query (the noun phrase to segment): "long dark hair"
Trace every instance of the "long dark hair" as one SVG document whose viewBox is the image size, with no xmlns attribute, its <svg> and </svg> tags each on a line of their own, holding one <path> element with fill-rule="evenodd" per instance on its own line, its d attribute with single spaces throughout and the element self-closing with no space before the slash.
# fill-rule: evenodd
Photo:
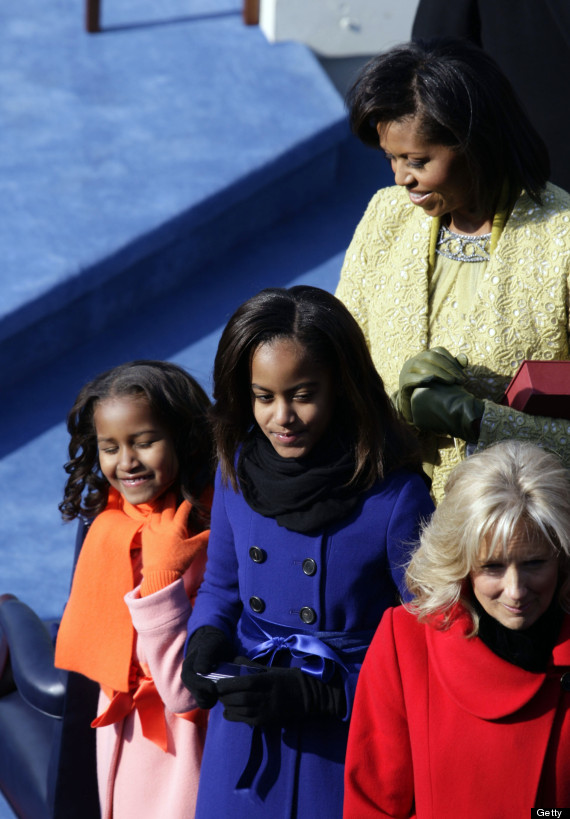
<svg viewBox="0 0 570 819">
<path fill-rule="evenodd" d="M 435 40 L 412 42 L 397 46 L 369 61 L 346 96 L 352 131 L 366 144 L 379 148 L 377 124 L 419 117 L 419 136 L 431 144 L 445 145 L 465 158 L 478 204 L 489 213 L 494 212 L 500 197 L 503 183 L 507 181 L 509 198 L 506 207 L 511 208 L 523 188 L 537 204 L 541 204 L 541 195 L 550 174 L 548 150 L 524 111 L 510 83 L 494 60 L 480 48 L 465 40 L 444 38 Z"/>
<path fill-rule="evenodd" d="M 210 400 L 196 380 L 180 367 L 169 362 L 148 360 L 138 360 L 120 365 L 97 376 L 81 389 L 68 415 L 67 427 L 70 434 L 69 459 L 64 468 L 69 475 L 59 509 L 65 520 L 71 520 L 81 515 L 92 519 L 104 509 L 108 498 L 109 484 L 100 471 L 94 417 L 94 411 L 98 403 L 106 399 L 132 395 L 145 396 L 153 415 L 167 430 L 172 439 L 179 464 L 178 489 L 181 496 L 191 501 L 193 507 L 188 523 L 194 530 L 207 527 L 207 513 L 198 500 L 203 491 L 213 480 L 214 461 L 212 437 L 208 419 Z"/>
<path fill-rule="evenodd" d="M 214 364 L 214 404 L 211 414 L 223 480 L 237 489 L 235 458 L 239 446 L 255 423 L 252 406 L 250 367 L 253 354 L 260 345 L 281 338 L 291 338 L 303 346 L 313 361 L 332 372 L 338 394 L 333 421 L 348 437 L 353 448 L 355 465 L 352 481 L 367 488 L 391 470 L 400 466 L 421 467 L 416 440 L 410 428 L 399 419 L 385 390 L 382 380 L 374 366 L 361 329 L 346 307 L 334 296 L 318 287 L 296 286 L 289 289 L 271 288 L 263 290 L 240 306 L 230 319 L 221 337 Z"/>
</svg>

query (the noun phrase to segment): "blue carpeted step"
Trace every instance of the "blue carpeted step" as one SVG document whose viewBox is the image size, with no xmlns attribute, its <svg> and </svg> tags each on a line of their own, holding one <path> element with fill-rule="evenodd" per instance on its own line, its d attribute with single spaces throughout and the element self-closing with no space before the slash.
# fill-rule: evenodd
<svg viewBox="0 0 570 819">
<path fill-rule="evenodd" d="M 64 0 L 21 0 L 0 8 L 0 235 L 2 262 L 0 269 L 0 376 L 3 387 L 112 324 L 130 321 L 134 311 L 171 290 L 187 283 L 189 289 L 210 258 L 267 229 L 270 225 L 330 191 L 334 183 L 339 146 L 347 134 L 343 103 L 311 52 L 295 43 L 269 44 L 257 27 L 243 26 L 240 0 L 164 0 L 158 7 L 150 0 L 110 0 L 103 4 L 103 34 L 87 35 L 82 29 L 81 8 Z"/>
</svg>

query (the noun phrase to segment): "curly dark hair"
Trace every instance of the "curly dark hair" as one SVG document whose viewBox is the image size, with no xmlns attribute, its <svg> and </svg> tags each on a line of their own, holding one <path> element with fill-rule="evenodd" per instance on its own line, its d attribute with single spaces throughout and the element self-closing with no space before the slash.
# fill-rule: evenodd
<svg viewBox="0 0 570 819">
<path fill-rule="evenodd" d="M 109 483 L 100 471 L 94 416 L 94 411 L 99 402 L 110 398 L 133 395 L 146 397 L 153 415 L 168 431 L 172 439 L 179 463 L 178 490 L 181 497 L 189 500 L 193 506 L 188 523 L 190 528 L 198 531 L 208 526 L 208 512 L 199 502 L 200 495 L 213 481 L 214 464 L 212 435 L 208 419 L 210 400 L 196 380 L 180 367 L 169 362 L 149 360 L 137 360 L 120 365 L 97 376 L 81 389 L 67 417 L 67 428 L 71 437 L 69 445 L 69 460 L 64 467 L 69 476 L 59 508 L 64 520 L 68 521 L 80 516 L 92 519 L 104 509 L 108 499 Z"/>
<path fill-rule="evenodd" d="M 528 118 L 510 83 L 491 56 L 467 40 L 442 38 L 431 40 L 405 43 L 394 47 L 368 62 L 347 94 L 347 103 L 352 131 L 367 145 L 379 149 L 377 124 L 419 118 L 419 135 L 429 144 L 446 146 L 465 158 L 477 201 L 487 212 L 495 212 L 505 179 L 508 186 L 508 208 L 512 207 L 523 188 L 538 205 L 551 171 L 547 147 Z"/>
<path fill-rule="evenodd" d="M 271 288 L 263 290 L 240 306 L 230 319 L 222 334 L 214 364 L 214 404 L 211 411 L 215 439 L 223 480 L 237 490 L 235 459 L 238 448 L 255 422 L 252 406 L 250 369 L 252 356 L 259 346 L 277 339 L 293 339 L 306 349 L 312 360 L 331 372 L 339 391 L 332 423 L 349 438 L 353 448 L 355 465 L 352 482 L 367 489 L 392 469 L 405 466 L 421 470 L 421 460 L 417 441 L 410 427 L 398 417 L 371 358 L 363 333 L 354 318 L 341 301 L 327 291 L 315 287 L 300 285 L 289 289 Z"/>
</svg>

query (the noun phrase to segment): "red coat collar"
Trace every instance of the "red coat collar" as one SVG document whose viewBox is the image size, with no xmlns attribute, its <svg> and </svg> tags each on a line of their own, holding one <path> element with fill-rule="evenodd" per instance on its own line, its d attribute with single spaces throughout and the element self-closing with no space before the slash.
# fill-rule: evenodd
<svg viewBox="0 0 570 819">
<path fill-rule="evenodd" d="M 513 714 L 529 702 L 538 692 L 547 676 L 562 674 L 565 667 L 570 667 L 570 616 L 565 616 L 560 634 L 554 649 L 550 666 L 546 673 L 535 673 L 524 670 L 498 657 L 477 637 L 467 637 L 472 628 L 472 621 L 467 612 L 462 611 L 448 630 L 443 631 L 428 626 L 426 630 L 427 647 L 437 678 L 448 694 L 463 710 L 483 719 L 497 719 Z"/>
</svg>

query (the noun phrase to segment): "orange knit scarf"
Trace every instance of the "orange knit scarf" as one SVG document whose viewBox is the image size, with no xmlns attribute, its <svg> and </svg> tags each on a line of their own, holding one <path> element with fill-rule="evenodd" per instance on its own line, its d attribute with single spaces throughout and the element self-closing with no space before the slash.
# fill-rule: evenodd
<svg viewBox="0 0 570 819">
<path fill-rule="evenodd" d="M 162 513 L 175 502 L 174 493 L 168 493 L 150 504 L 131 505 L 111 487 L 106 508 L 94 521 L 87 535 L 78 559 L 70 596 L 61 622 L 56 645 L 55 666 L 78 672 L 98 682 L 110 700 L 108 709 L 93 721 L 92 727 L 104 726 L 125 719 L 135 708 L 139 713 L 143 735 L 166 752 L 168 747 L 164 707 L 155 685 L 147 670 L 132 661 L 134 645 L 136 635 L 124 597 L 135 585 L 130 549 L 140 547 L 140 533 L 153 512 Z M 203 735 L 207 722 L 207 712 L 196 709 L 177 716 L 195 723 Z M 196 552 L 206 548 L 209 529 L 194 536 Z M 211 504 L 211 490 L 207 489 L 201 501 Z"/>
<path fill-rule="evenodd" d="M 135 587 L 130 550 L 140 545 L 140 533 L 152 511 L 162 513 L 172 502 L 172 493 L 167 493 L 150 504 L 131 505 L 112 487 L 105 510 L 95 518 L 87 535 L 78 559 L 69 599 L 63 615 L 57 639 L 55 661 L 57 667 L 78 672 L 96 681 L 107 691 L 128 692 L 135 635 L 130 615 L 123 596 Z M 207 530 L 195 536 L 205 548 L 208 534 Z"/>
</svg>

